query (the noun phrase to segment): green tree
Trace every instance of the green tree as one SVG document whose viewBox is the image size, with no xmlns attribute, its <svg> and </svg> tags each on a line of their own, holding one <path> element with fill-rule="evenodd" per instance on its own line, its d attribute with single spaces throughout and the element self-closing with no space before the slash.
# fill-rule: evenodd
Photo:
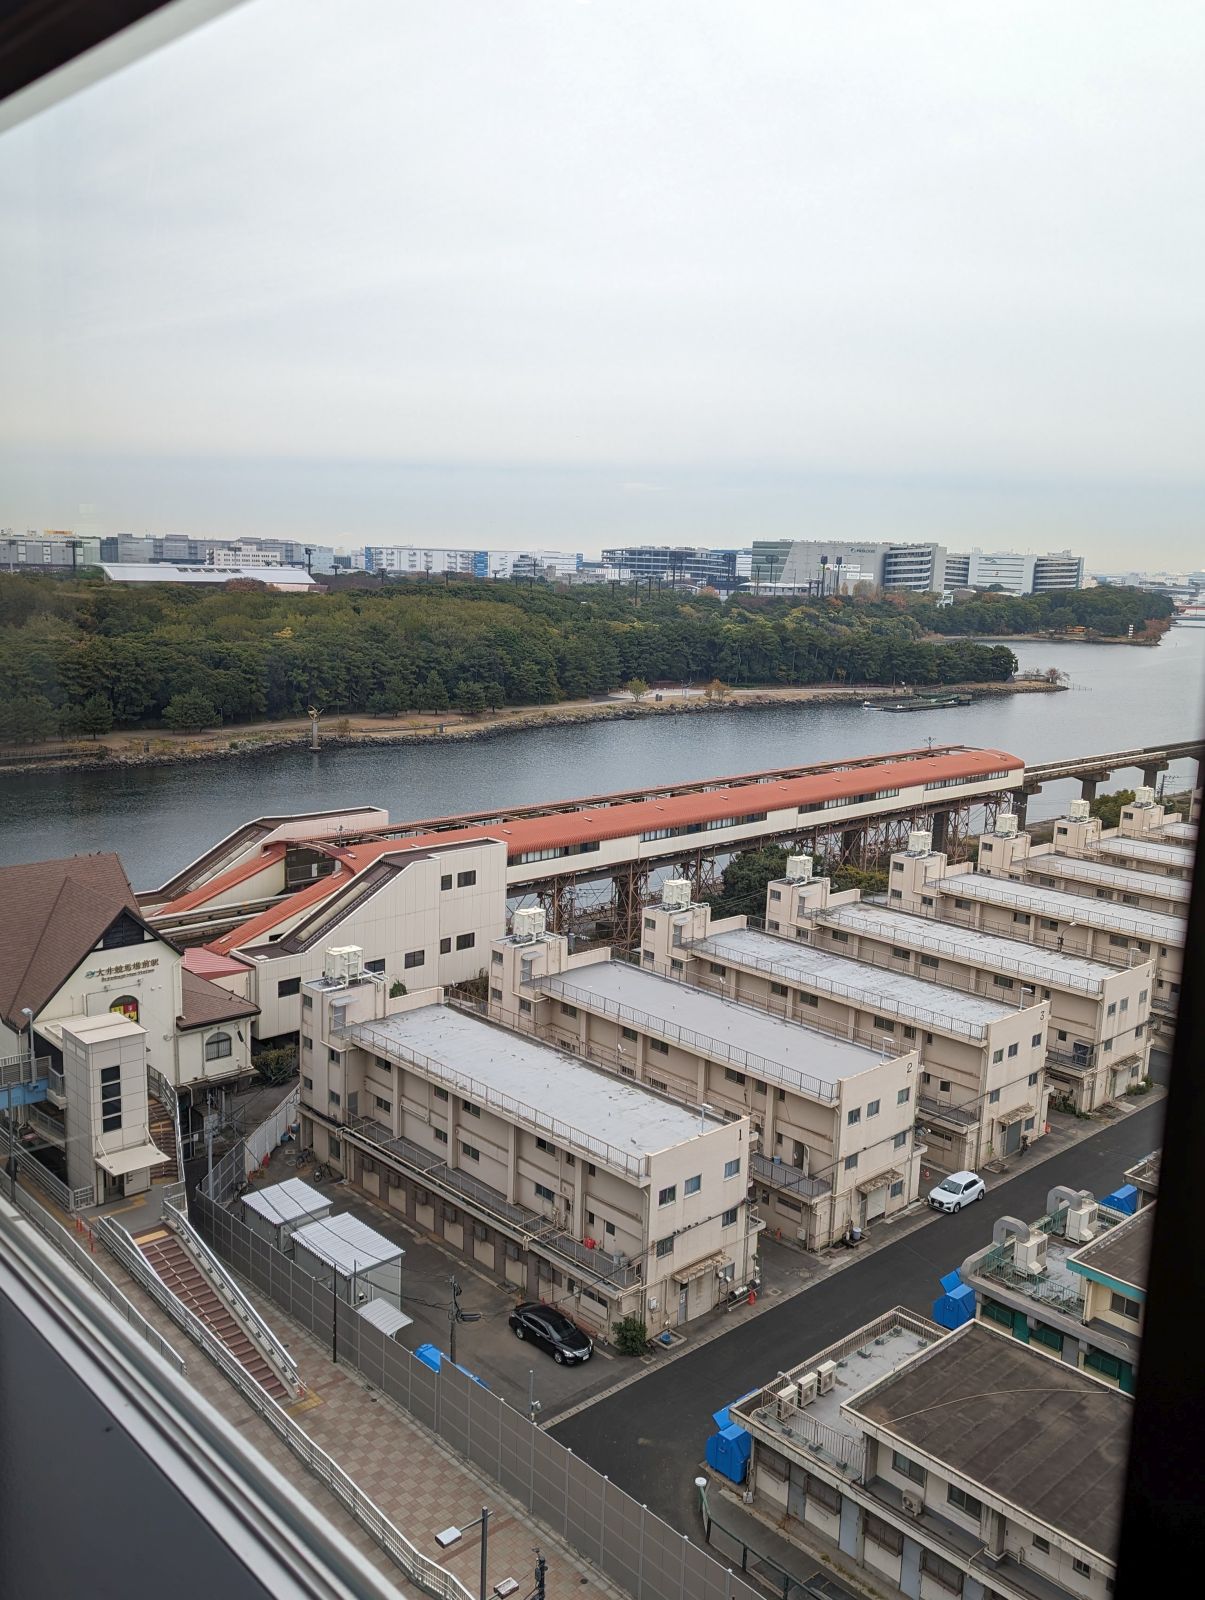
<svg viewBox="0 0 1205 1600">
<path fill-rule="evenodd" d="M 0 702 L 0 743 L 30 744 L 43 742 L 58 732 L 59 722 L 58 715 L 48 699 L 44 695 L 19 693 Z"/>
<path fill-rule="evenodd" d="M 434 712 L 447 711 L 450 704 L 446 686 L 441 676 L 436 671 L 432 670 L 418 693 L 418 702 L 421 709 Z"/>
<path fill-rule="evenodd" d="M 77 724 L 80 731 L 94 738 L 112 731 L 114 720 L 112 708 L 109 702 L 103 695 L 96 694 L 89 697 L 79 709 Z"/>
<path fill-rule="evenodd" d="M 482 687 L 486 705 L 491 712 L 496 711 L 505 704 L 505 695 L 501 684 L 495 681 L 488 681 Z"/>
<path fill-rule="evenodd" d="M 167 726 L 177 732 L 195 732 L 215 725 L 221 720 L 218 711 L 205 694 L 199 690 L 193 689 L 174 695 L 164 709 L 163 719 Z"/>
<path fill-rule="evenodd" d="M 635 676 L 628 680 L 624 687 L 638 702 L 649 693 L 649 683 L 643 678 Z"/>
<path fill-rule="evenodd" d="M 1120 822 L 1120 813 L 1123 807 L 1133 803 L 1136 797 L 1136 791 L 1132 789 L 1124 789 L 1096 796 L 1090 803 L 1090 814 L 1099 819 L 1105 829 L 1116 829 Z"/>
<path fill-rule="evenodd" d="M 619 1352 L 626 1355 L 637 1356 L 643 1355 L 648 1341 L 648 1333 L 646 1323 L 636 1315 L 627 1315 L 615 1324 L 614 1333 L 614 1343 Z"/>
<path fill-rule="evenodd" d="M 476 683 L 463 683 L 460 687 L 458 697 L 458 708 L 467 715 L 474 716 L 482 715 L 486 709 L 486 699 L 482 687 Z"/>
<path fill-rule="evenodd" d="M 770 882 L 784 876 L 788 852 L 783 847 L 771 845 L 741 852 L 730 859 L 723 872 L 720 890 L 708 896 L 713 914 L 717 918 L 738 915 L 764 917 L 767 887 Z"/>
</svg>

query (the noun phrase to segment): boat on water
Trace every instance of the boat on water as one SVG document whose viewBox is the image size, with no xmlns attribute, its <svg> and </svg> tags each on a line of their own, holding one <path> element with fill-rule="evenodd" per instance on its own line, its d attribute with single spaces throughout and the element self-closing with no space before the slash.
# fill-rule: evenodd
<svg viewBox="0 0 1205 1600">
<path fill-rule="evenodd" d="M 897 713 L 926 711 L 972 704 L 973 696 L 968 693 L 953 693 L 945 695 L 917 696 L 884 703 L 870 708 Z"/>
</svg>

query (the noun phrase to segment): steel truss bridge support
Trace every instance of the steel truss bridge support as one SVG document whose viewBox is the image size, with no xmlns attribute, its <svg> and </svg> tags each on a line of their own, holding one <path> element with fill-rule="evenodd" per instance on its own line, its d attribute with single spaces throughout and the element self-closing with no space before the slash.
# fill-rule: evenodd
<svg viewBox="0 0 1205 1600">
<path fill-rule="evenodd" d="M 616 946 L 626 949 L 636 948 L 640 942 L 644 906 L 647 898 L 649 867 L 647 862 L 631 862 L 613 876 L 614 896 L 613 938 Z"/>
</svg>

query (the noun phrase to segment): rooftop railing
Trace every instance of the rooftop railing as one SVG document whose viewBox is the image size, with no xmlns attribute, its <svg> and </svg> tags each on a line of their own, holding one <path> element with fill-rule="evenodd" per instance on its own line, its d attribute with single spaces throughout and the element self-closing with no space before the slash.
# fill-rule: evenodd
<svg viewBox="0 0 1205 1600">
<path fill-rule="evenodd" d="M 461 1095 L 489 1106 L 509 1118 L 550 1135 L 561 1144 L 638 1180 L 648 1173 L 647 1155 L 634 1155 L 519 1100 L 490 1085 L 410 1047 L 384 1028 L 366 1022 L 348 1026 L 340 1035 L 350 1042 L 396 1062 L 413 1067 L 434 1081 L 454 1089 Z"/>
</svg>

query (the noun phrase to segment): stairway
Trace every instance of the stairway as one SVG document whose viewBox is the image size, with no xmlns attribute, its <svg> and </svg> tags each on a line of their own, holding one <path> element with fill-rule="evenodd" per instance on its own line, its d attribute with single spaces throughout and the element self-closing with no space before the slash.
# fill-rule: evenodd
<svg viewBox="0 0 1205 1600">
<path fill-rule="evenodd" d="M 165 1161 L 152 1169 L 152 1182 L 175 1182 L 179 1174 L 178 1156 L 174 1122 L 171 1110 L 153 1096 L 148 1096 L 148 1114 L 149 1132 L 151 1140 L 158 1149 L 164 1152 Z"/>
<path fill-rule="evenodd" d="M 293 1397 L 221 1297 L 190 1256 L 175 1233 L 165 1228 L 158 1228 L 136 1236 L 134 1243 L 169 1290 L 203 1323 L 271 1397 L 282 1403 L 289 1403 Z"/>
</svg>

